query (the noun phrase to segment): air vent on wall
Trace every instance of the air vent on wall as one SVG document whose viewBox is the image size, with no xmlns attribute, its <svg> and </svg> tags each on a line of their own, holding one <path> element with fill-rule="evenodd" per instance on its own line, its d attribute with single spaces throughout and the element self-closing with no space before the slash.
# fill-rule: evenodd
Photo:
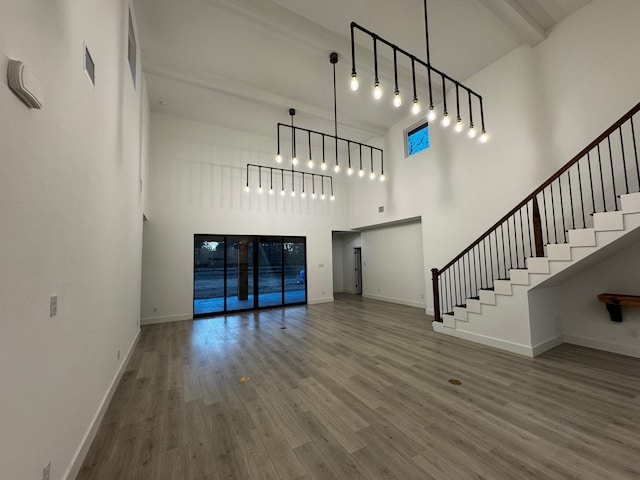
<svg viewBox="0 0 640 480">
<path fill-rule="evenodd" d="M 40 85 L 36 78 L 29 72 L 21 61 L 9 59 L 7 74 L 8 85 L 15 94 L 30 108 L 42 109 L 42 90 Z"/>
</svg>

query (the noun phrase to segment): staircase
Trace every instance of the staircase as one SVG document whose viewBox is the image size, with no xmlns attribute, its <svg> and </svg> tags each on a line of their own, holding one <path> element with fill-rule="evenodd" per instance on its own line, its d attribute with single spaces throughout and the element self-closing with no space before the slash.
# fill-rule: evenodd
<svg viewBox="0 0 640 480">
<path fill-rule="evenodd" d="M 443 268 L 432 270 L 435 320 L 432 325 L 435 331 L 485 344 L 532 357 L 563 342 L 550 319 L 554 316 L 552 299 L 546 286 L 551 286 L 600 261 L 612 252 L 638 241 L 640 234 L 640 167 L 634 117 L 640 110 L 640 102 Z"/>
</svg>

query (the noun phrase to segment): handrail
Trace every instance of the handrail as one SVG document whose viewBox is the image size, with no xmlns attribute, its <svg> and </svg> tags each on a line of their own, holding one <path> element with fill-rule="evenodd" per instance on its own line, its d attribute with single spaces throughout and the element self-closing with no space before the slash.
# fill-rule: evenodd
<svg viewBox="0 0 640 480">
<path fill-rule="evenodd" d="M 600 135 L 566 164 L 543 183 L 499 220 L 468 247 L 446 265 L 438 271 L 443 271 L 448 269 L 473 249 L 484 239 L 502 224 L 523 207 L 576 163 L 619 128 L 634 115 L 640 111 L 640 102 L 634 106 L 634 107 Z"/>
</svg>

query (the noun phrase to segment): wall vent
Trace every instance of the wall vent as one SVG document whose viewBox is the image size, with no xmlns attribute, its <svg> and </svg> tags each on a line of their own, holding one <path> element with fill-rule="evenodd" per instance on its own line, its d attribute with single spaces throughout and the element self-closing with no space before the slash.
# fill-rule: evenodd
<svg viewBox="0 0 640 480">
<path fill-rule="evenodd" d="M 384 206 L 379 206 L 378 208 L 378 212 L 381 213 L 385 212 L 384 211 Z"/>
</svg>

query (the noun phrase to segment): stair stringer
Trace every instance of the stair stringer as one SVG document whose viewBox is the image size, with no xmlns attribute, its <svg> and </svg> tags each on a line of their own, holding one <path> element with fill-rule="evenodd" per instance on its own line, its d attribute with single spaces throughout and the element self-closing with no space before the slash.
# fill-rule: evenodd
<svg viewBox="0 0 640 480">
<path fill-rule="evenodd" d="M 640 193 L 621 195 L 621 204 L 626 210 L 594 214 L 594 228 L 570 230 L 568 237 L 575 242 L 548 246 L 547 257 L 534 259 L 537 271 L 546 270 L 544 263 L 548 261 L 548 273 L 533 273 L 525 269 L 518 269 L 514 278 L 515 283 L 500 279 L 500 286 L 493 291 L 481 290 L 479 300 L 467 299 L 467 308 L 456 307 L 454 315 L 443 315 L 443 323 L 433 322 L 434 331 L 473 341 L 523 355 L 533 357 L 563 342 L 559 326 L 548 318 L 555 312 L 550 308 L 552 293 L 547 287 L 560 283 L 582 269 L 599 262 L 608 255 L 625 247 L 623 239 L 640 228 Z M 528 284 L 524 284 L 523 272 L 527 272 Z M 596 242 L 588 240 L 591 229 Z"/>
</svg>

